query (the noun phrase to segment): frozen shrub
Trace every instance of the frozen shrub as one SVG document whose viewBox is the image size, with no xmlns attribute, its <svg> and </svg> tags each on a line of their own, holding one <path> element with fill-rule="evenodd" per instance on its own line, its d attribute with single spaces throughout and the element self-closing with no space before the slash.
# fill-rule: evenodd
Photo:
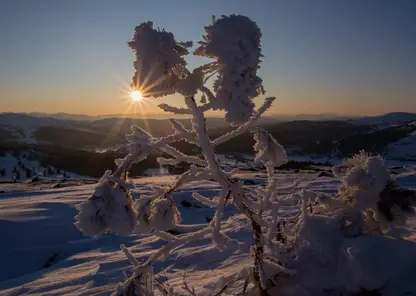
<svg viewBox="0 0 416 296">
<path fill-rule="evenodd" d="M 388 172 L 384 164 L 384 160 L 379 156 L 372 156 L 364 152 L 358 154 L 345 160 L 342 164 L 338 165 L 333 168 L 334 175 L 342 182 L 339 188 L 338 200 L 345 202 L 336 204 L 343 209 L 344 215 L 342 224 L 344 224 L 346 231 L 350 231 L 353 236 L 367 231 L 385 231 L 394 226 L 403 225 L 406 215 L 413 213 L 413 205 L 416 205 L 416 196 L 414 191 L 400 187 Z"/>
<path fill-rule="evenodd" d="M 237 275 L 244 283 L 244 295 L 305 295 L 313 282 L 314 288 L 325 289 L 326 285 L 318 281 L 308 281 L 311 274 L 317 278 L 323 274 L 332 275 L 331 287 L 335 291 L 345 291 L 359 287 L 376 288 L 387 281 L 390 277 L 368 276 L 363 283 L 358 276 L 360 269 L 372 271 L 356 246 L 361 244 L 359 237 L 380 230 L 392 221 L 398 221 L 401 212 L 411 212 L 415 196 L 397 186 L 386 170 L 382 158 L 362 153 L 333 168 L 334 174 L 341 181 L 338 196 L 334 197 L 305 190 L 296 192 L 301 179 L 286 187 L 280 187 L 274 168 L 287 163 L 286 150 L 265 130 L 257 127 L 257 121 L 271 106 L 275 98 L 269 96 L 256 111 L 252 99 L 263 93 L 262 80 L 257 76 L 261 55 L 260 39 L 262 34 L 256 23 L 243 15 L 222 16 L 205 28 L 205 34 L 194 54 L 215 60 L 192 70 L 187 69 L 184 58 L 192 42 L 176 42 L 173 34 L 162 30 L 154 30 L 152 22 L 145 22 L 135 28 L 133 39 L 129 44 L 136 56 L 132 88 L 140 90 L 146 96 L 155 98 L 175 93 L 182 94 L 186 107 L 180 108 L 164 104 L 158 105 L 163 111 L 192 117 L 192 126 L 188 129 L 174 119 L 170 120 L 173 133 L 165 137 L 155 137 L 137 126 L 132 126 L 132 133 L 128 136 L 128 154 L 122 159 L 116 159 L 117 170 L 104 174 L 91 197 L 79 205 L 75 224 L 84 234 L 92 236 L 110 233 L 126 235 L 136 232 L 153 234 L 167 243 L 140 264 L 125 247 L 120 247 L 134 267 L 133 275 L 117 287 L 114 295 L 153 295 L 155 289 L 159 289 L 163 295 L 176 295 L 173 290 L 165 291 L 153 279 L 153 267 L 156 261 L 168 257 L 171 250 L 210 236 L 215 247 L 221 250 L 231 247 L 233 241 L 220 230 L 226 205 L 234 206 L 249 222 L 253 236 L 250 261 Z M 216 146 L 247 132 L 254 134 L 255 162 L 265 165 L 268 179 L 265 187 L 252 188 L 233 178 L 233 172 L 222 171 L 215 154 Z M 182 235 L 174 236 L 169 231 L 174 230 L 181 219 L 173 193 L 182 186 L 191 181 L 215 180 L 221 187 L 219 195 L 212 198 L 194 192 L 193 199 L 215 210 L 214 218 L 204 228 Z M 187 164 L 186 170 L 167 188 L 154 187 L 151 194 L 133 202 L 131 194 L 134 185 L 122 177 L 131 165 L 141 161 L 154 151 L 160 151 L 170 157 L 157 159 L 161 165 Z M 233 130 L 213 140 L 208 137 L 204 113 L 211 110 L 225 110 L 225 120 L 233 126 Z M 183 140 L 199 146 L 201 156 L 185 155 L 170 144 Z M 212 75 L 217 75 L 213 92 L 204 85 Z M 346 237 L 355 241 L 345 241 Z M 190 288 L 188 293 L 195 294 Z"/>
<path fill-rule="evenodd" d="M 153 292 L 138 279 L 150 270 L 156 260 L 167 255 L 172 248 L 203 238 L 210 233 L 214 245 L 220 249 L 228 248 L 230 240 L 220 230 L 224 207 L 228 204 L 232 204 L 251 221 L 254 233 L 253 262 L 249 267 L 256 290 L 263 295 L 267 295 L 267 291 L 274 268 L 277 273 L 284 273 L 286 269 L 278 264 L 263 259 L 266 246 L 276 251 L 273 240 L 277 224 L 279 203 L 273 201 L 277 185 L 273 167 L 286 163 L 286 151 L 268 132 L 257 127 L 256 123 L 260 116 L 271 107 L 274 98 L 267 98 L 259 110 L 254 110 L 253 98 L 263 93 L 262 81 L 257 75 L 261 54 L 260 39 L 262 34 L 256 23 L 244 16 L 233 15 L 222 17 L 206 27 L 206 34 L 194 54 L 215 59 L 215 61 L 191 70 L 187 70 L 184 58 L 192 42 L 181 43 L 176 41 L 172 33 L 153 29 L 153 22 L 145 22 L 135 28 L 133 39 L 128 44 L 137 57 L 134 63 L 135 73 L 132 80 L 132 89 L 138 89 L 146 96 L 155 98 L 175 93 L 183 94 L 186 108 L 178 108 L 163 104 L 159 106 L 165 111 L 177 114 L 191 114 L 193 126 L 188 130 L 175 120 L 170 120 L 175 133 L 159 139 L 134 125 L 128 138 L 129 153 L 125 158 L 116 160 L 117 169 L 113 172 L 107 171 L 101 179 L 92 197 L 79 205 L 76 226 L 86 235 L 98 235 L 110 232 L 125 236 L 136 231 L 155 234 L 169 243 L 137 268 L 135 274 L 117 289 L 119 295 L 146 295 Z M 263 190 L 246 193 L 241 182 L 237 181 L 220 168 L 214 153 L 216 146 L 246 132 L 253 132 L 255 141 L 256 160 L 267 167 L 269 185 Z M 215 215 L 206 228 L 180 237 L 174 237 L 167 232 L 180 222 L 180 214 L 176 206 L 172 193 L 184 184 L 192 181 L 213 179 L 218 182 L 223 188 L 218 196 L 211 199 L 195 193 L 195 199 L 215 209 Z M 158 158 L 161 165 L 189 164 L 189 168 L 168 188 L 154 188 L 150 196 L 142 197 L 134 203 L 129 192 L 133 187 L 121 177 L 133 163 L 141 161 L 153 151 L 158 150 L 168 154 L 171 158 Z M 204 112 L 218 109 L 226 111 L 225 119 L 232 125 L 239 125 L 234 130 L 214 140 L 209 139 L 206 128 Z M 198 145 L 202 152 L 203 158 L 184 154 L 169 145 L 182 139 Z M 203 85 L 211 75 L 217 75 L 213 92 Z M 274 219 L 270 222 L 262 218 L 262 212 L 272 209 Z M 127 249 L 123 249 L 134 265 L 139 265 Z M 197 105 L 195 97 L 199 92 L 203 93 L 200 100 L 202 105 Z"/>
<path fill-rule="evenodd" d="M 77 208 L 79 212 L 76 218 L 77 222 L 75 223 L 76 227 L 86 235 L 94 236 L 110 232 L 120 235 L 128 235 L 134 230 L 136 223 L 136 212 L 133 206 L 133 201 L 128 191 L 133 188 L 133 185 L 125 183 L 122 179 L 115 178 L 110 176 L 111 171 L 106 171 L 96 187 L 94 195 L 87 201 L 80 204 Z"/>
</svg>

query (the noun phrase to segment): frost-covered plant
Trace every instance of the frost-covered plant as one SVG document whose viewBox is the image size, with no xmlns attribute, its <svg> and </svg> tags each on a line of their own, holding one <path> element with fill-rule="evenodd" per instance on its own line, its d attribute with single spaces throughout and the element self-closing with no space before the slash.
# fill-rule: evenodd
<svg viewBox="0 0 416 296">
<path fill-rule="evenodd" d="M 132 183 L 128 183 L 117 177 L 111 176 L 111 171 L 107 170 L 96 186 L 95 192 L 88 202 L 81 203 L 78 207 L 79 212 L 76 218 L 77 222 L 75 224 L 85 235 L 94 236 L 110 232 L 120 235 L 126 235 L 130 233 L 134 230 L 136 223 L 136 212 L 133 201 L 129 192 L 135 187 Z"/>
<path fill-rule="evenodd" d="M 257 72 L 262 55 L 260 46 L 261 32 L 257 25 L 246 16 L 236 15 L 232 15 L 228 17 L 222 17 L 205 28 L 206 34 L 203 41 L 199 42 L 200 45 L 195 52 L 195 54 L 216 59 L 217 62 L 211 66 L 211 69 L 218 73 L 218 77 L 214 83 L 215 97 L 211 97 L 211 101 L 214 109 L 219 109 L 226 110 L 226 120 L 233 124 L 241 124 L 248 120 L 254 111 L 254 104 L 251 99 L 264 92 L 262 85 L 262 80 L 257 76 Z"/>
<path fill-rule="evenodd" d="M 345 234 L 351 236 L 359 235 L 365 232 L 385 231 L 394 226 L 403 225 L 408 215 L 414 212 L 413 206 L 416 205 L 416 195 L 415 191 L 403 188 L 399 186 L 388 172 L 384 164 L 383 158 L 379 156 L 373 156 L 363 151 L 354 156 L 343 161 L 341 164 L 334 166 L 333 173 L 341 182 L 338 192 L 337 198 L 333 199 L 320 198 L 319 203 L 325 207 L 335 212 L 340 211 L 339 215 L 341 226 Z"/>
<path fill-rule="evenodd" d="M 177 42 L 172 33 L 155 29 L 150 21 L 136 27 L 132 41 L 127 43 L 136 55 L 132 88 L 140 90 L 146 97 L 156 98 L 176 93 L 184 96 L 185 108 L 179 108 L 164 104 L 158 106 L 167 113 L 192 115 L 192 126 L 189 130 L 176 120 L 170 119 L 173 133 L 165 137 L 155 137 L 137 126 L 132 126 L 132 133 L 127 136 L 129 152 L 123 159 L 115 159 L 117 169 L 113 172 L 107 171 L 101 179 L 91 197 L 79 205 L 75 225 L 86 235 L 95 236 L 110 232 L 121 235 L 127 235 L 135 232 L 152 234 L 167 242 L 144 262 L 139 263 L 123 245 L 122 250 L 134 267 L 134 274 L 118 286 L 113 295 L 153 295 L 155 288 L 165 295 L 174 295 L 173 289 L 167 291 L 153 280 L 153 267 L 156 261 L 169 255 L 170 251 L 186 244 L 210 237 L 214 246 L 221 250 L 231 247 L 233 241 L 220 230 L 225 206 L 232 205 L 249 220 L 254 240 L 251 252 L 252 264 L 244 267 L 234 280 L 241 277 L 245 281 L 243 290 L 246 295 L 276 295 L 289 286 L 300 288 L 298 283 L 290 282 L 290 278 L 296 278 L 296 271 L 301 273 L 297 279 L 300 283 L 313 264 L 324 262 L 324 271 L 342 248 L 334 248 L 332 242 L 325 242 L 326 237 L 343 238 L 370 232 L 384 225 L 383 218 L 388 221 L 397 220 L 399 212 L 410 211 L 415 196 L 404 198 L 408 192 L 398 187 L 385 168 L 381 158 L 362 154 L 347 160 L 334 168 L 334 173 L 341 183 L 338 196 L 334 198 L 308 191 L 295 192 L 300 180 L 287 187 L 280 187 L 274 169 L 287 161 L 285 150 L 266 130 L 257 127 L 257 121 L 271 106 L 275 98 L 268 96 L 256 111 L 252 100 L 264 91 L 261 79 L 257 76 L 261 55 L 260 39 L 262 34 L 256 23 L 244 16 L 232 15 L 214 19 L 205 29 L 205 34 L 194 54 L 216 60 L 192 70 L 188 69 L 184 59 L 192 42 Z M 265 187 L 251 188 L 233 178 L 233 173 L 222 170 L 214 152 L 217 146 L 247 132 L 253 133 L 254 139 L 255 162 L 265 165 L 268 179 Z M 209 198 L 194 192 L 193 198 L 215 210 L 215 215 L 207 227 L 181 235 L 172 235 L 171 232 L 181 221 L 173 193 L 186 183 L 214 179 L 222 187 L 217 197 Z M 139 162 L 155 151 L 163 152 L 169 158 L 157 158 L 161 165 L 189 164 L 190 168 L 166 188 L 154 187 L 150 196 L 141 197 L 134 202 L 131 196 L 133 185 L 122 177 L 132 164 Z M 215 139 L 209 139 L 204 113 L 211 110 L 225 110 L 225 119 L 233 126 L 233 130 Z M 187 155 L 174 148 L 171 144 L 181 140 L 200 146 L 201 155 Z M 346 260 L 349 264 L 360 264 L 350 251 Z M 209 78 L 216 75 L 213 91 L 205 85 Z M 323 216 L 316 215 L 317 203 L 324 212 Z M 303 261 L 313 263 L 301 271 Z M 296 290 L 288 295 L 301 295 Z M 340 265 L 335 265 L 337 273 Z M 317 261 L 309 260 L 318 257 Z"/>
<path fill-rule="evenodd" d="M 405 295 L 409 286 L 404 287 L 406 274 L 415 268 L 414 261 L 416 257 L 416 245 L 407 240 L 399 239 L 400 230 L 394 228 L 405 223 L 408 214 L 412 213 L 416 204 L 416 191 L 400 187 L 387 170 L 381 157 L 362 152 L 333 167 L 334 176 L 341 182 L 336 196 L 303 190 L 299 195 L 302 209 L 297 223 L 292 231 L 293 259 L 289 258 L 286 262 L 288 267 L 299 272 L 289 280 L 280 279 L 279 285 L 286 287 L 289 295 L 303 295 L 304 291 L 308 291 L 309 295 L 326 295 L 323 290 L 332 295 L 363 295 L 364 291 L 378 295 Z"/>
<path fill-rule="evenodd" d="M 159 97 L 175 93 L 175 86 L 181 78 L 186 67 L 186 63 L 183 56 L 188 54 L 187 48 L 191 47 L 193 42 L 180 43 L 176 42 L 172 33 L 164 31 L 154 30 L 152 22 L 145 22 L 135 28 L 133 40 L 128 43 L 129 47 L 136 53 L 136 60 L 133 65 L 136 70 L 132 82 L 132 87 L 153 97 Z"/>
<path fill-rule="evenodd" d="M 124 235 L 135 232 L 152 233 L 168 243 L 140 265 L 127 250 L 122 248 L 135 267 L 135 274 L 117 288 L 116 295 L 148 295 L 154 287 L 147 284 L 152 277 L 152 267 L 156 260 L 168 255 L 169 251 L 179 246 L 210 236 L 215 246 L 220 249 L 226 249 L 232 240 L 220 231 L 225 205 L 233 205 L 249 219 L 254 236 L 253 255 L 253 265 L 247 267 L 246 277 L 255 284 L 255 295 L 268 295 L 267 290 L 273 284 L 276 274 L 290 273 L 276 257 L 284 248 L 274 238 L 279 222 L 279 208 L 286 206 L 275 199 L 279 189 L 273 168 L 287 162 L 284 148 L 266 131 L 257 127 L 256 123 L 262 114 L 270 108 L 275 98 L 269 96 L 256 111 L 252 100 L 264 91 L 261 80 L 257 75 L 261 54 L 260 39 L 262 34 L 256 23 L 242 15 L 221 16 L 205 28 L 206 34 L 193 54 L 215 59 L 215 61 L 189 71 L 184 58 L 192 42 L 177 42 L 172 33 L 153 29 L 152 22 L 143 23 L 135 28 L 133 40 L 127 44 L 135 52 L 136 58 L 134 64 L 135 72 L 132 81 L 132 87 L 139 90 L 147 97 L 155 98 L 175 93 L 183 94 L 186 108 L 178 108 L 163 104 L 159 105 L 164 111 L 176 114 L 190 114 L 192 118 L 192 129 L 187 129 L 176 120 L 170 120 L 174 132 L 167 137 L 157 138 L 136 126 L 132 126 L 132 134 L 127 136 L 129 153 L 125 158 L 116 160 L 117 169 L 113 172 L 107 171 L 97 186 L 92 197 L 79 205 L 76 226 L 86 235 L 98 235 L 109 232 Z M 254 133 L 256 161 L 267 167 L 268 185 L 263 189 L 251 190 L 244 188 L 242 183 L 233 179 L 231 174 L 221 170 L 214 151 L 216 146 L 246 132 Z M 182 236 L 174 236 L 167 231 L 173 229 L 180 221 L 180 214 L 175 204 L 173 192 L 184 184 L 193 181 L 214 179 L 223 187 L 218 197 L 209 198 L 195 192 L 192 197 L 215 210 L 215 216 L 207 227 Z M 140 198 L 134 203 L 130 194 L 132 186 L 121 178 L 131 165 L 144 159 L 153 151 L 162 151 L 171 158 L 158 158 L 159 163 L 172 165 L 184 162 L 190 164 L 190 169 L 177 178 L 174 184 L 166 188 L 154 188 L 151 196 Z M 224 110 L 226 120 L 235 127 L 232 131 L 212 140 L 208 137 L 204 113 L 210 110 Z M 202 157 L 184 154 L 170 145 L 175 142 L 184 139 L 201 147 Z M 204 85 L 212 75 L 216 75 L 213 92 Z M 271 211 L 271 221 L 262 217 L 264 211 Z M 200 104 L 196 100 L 196 95 L 201 95 Z"/>
</svg>

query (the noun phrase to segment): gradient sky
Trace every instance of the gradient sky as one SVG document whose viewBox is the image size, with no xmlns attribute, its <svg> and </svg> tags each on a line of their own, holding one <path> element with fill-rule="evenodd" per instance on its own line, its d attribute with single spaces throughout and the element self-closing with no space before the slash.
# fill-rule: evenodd
<svg viewBox="0 0 416 296">
<path fill-rule="evenodd" d="M 264 79 L 267 95 L 279 98 L 270 114 L 328 113 L 351 114 L 377 114 L 396 111 L 416 112 L 416 1 L 351 0 L 337 1 L 219 0 L 205 1 L 195 0 L 145 1 L 73 0 L 69 1 L 47 0 L 0 0 L 0 112 L 60 112 L 86 114 L 110 114 L 127 112 L 129 105 L 126 95 L 128 90 L 127 86 L 133 73 L 133 55 L 125 43 L 131 39 L 134 27 L 144 21 L 151 20 L 158 26 L 174 33 L 178 41 L 201 40 L 204 26 L 210 23 L 211 16 L 234 13 L 247 15 L 259 24 L 263 34 L 262 44 L 265 57 L 259 74 Z M 141 108 L 147 113 L 159 112 L 156 105 L 163 101 L 180 107 L 182 99 L 176 95 L 165 99 L 149 102 Z M 194 68 L 202 61 L 198 58 L 189 57 L 190 68 Z"/>
</svg>

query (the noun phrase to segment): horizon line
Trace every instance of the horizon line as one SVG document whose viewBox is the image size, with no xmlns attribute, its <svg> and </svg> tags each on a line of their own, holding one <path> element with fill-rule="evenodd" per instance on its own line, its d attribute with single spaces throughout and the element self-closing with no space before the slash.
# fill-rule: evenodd
<svg viewBox="0 0 416 296">
<path fill-rule="evenodd" d="M 172 117 L 164 114 L 165 113 L 150 113 L 146 115 L 145 114 L 123 113 L 118 113 L 96 114 L 95 115 L 79 113 L 55 112 L 44 112 L 34 111 L 30 112 L 8 111 L 4 111 L 0 113 L 1 114 L 7 114 L 40 115 L 51 115 L 49 116 L 58 115 L 74 116 L 93 117 L 121 117 L 119 118 L 128 117 L 146 118 L 153 117 Z M 311 116 L 316 116 L 339 117 L 372 117 L 381 116 L 389 114 L 416 114 L 415 112 L 398 111 L 394 112 L 391 112 L 375 114 L 344 114 L 327 112 L 325 113 L 298 113 L 294 114 L 288 113 L 282 113 L 266 114 L 262 116 L 267 118 L 274 117 L 288 117 Z M 208 117 L 213 118 L 223 118 L 223 115 L 210 114 Z M 189 117 L 192 115 L 177 115 L 173 117 L 177 117 Z"/>
</svg>

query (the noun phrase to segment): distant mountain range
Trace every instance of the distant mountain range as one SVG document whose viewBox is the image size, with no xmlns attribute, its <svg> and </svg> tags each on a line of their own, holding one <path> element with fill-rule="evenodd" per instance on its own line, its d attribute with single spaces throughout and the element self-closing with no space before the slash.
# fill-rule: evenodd
<svg viewBox="0 0 416 296">
<path fill-rule="evenodd" d="M 355 120 L 359 123 L 366 124 L 380 124 L 387 123 L 385 124 L 400 123 L 416 120 L 416 113 L 400 112 L 393 112 L 385 114 L 372 116 L 342 115 L 334 113 L 312 114 L 296 114 L 292 115 L 288 114 L 276 114 L 262 117 L 265 120 L 285 121 L 306 120 Z M 21 114 L 41 118 L 53 118 L 65 120 L 84 121 L 94 121 L 102 119 L 115 118 L 149 119 L 166 119 L 171 117 L 161 114 L 151 114 L 147 116 L 128 114 L 115 114 L 95 115 L 73 114 L 61 112 L 57 113 L 48 113 L 33 112 L 29 113 L 8 113 L 10 114 Z M 214 118 L 222 119 L 222 117 L 211 116 Z M 0 113 L 0 115 L 7 114 L 7 113 Z M 183 119 L 187 117 L 179 117 Z"/>
<path fill-rule="evenodd" d="M 349 155 L 361 149 L 379 153 L 386 153 L 397 159 L 416 159 L 416 113 L 395 112 L 376 116 L 370 116 L 357 118 L 337 116 L 337 114 L 268 116 L 261 118 L 259 125 L 265 128 L 283 145 L 292 153 L 299 155 Z M 161 118 L 144 119 L 140 118 L 132 118 L 120 115 L 96 116 L 78 115 L 62 113 L 51 114 L 41 113 L 0 113 L 0 144 L 11 143 L 37 145 L 51 145 L 75 149 L 105 149 L 126 144 L 125 134 L 130 133 L 132 124 L 137 125 L 157 136 L 166 136 L 172 132 L 171 126 L 168 120 Z M 252 135 L 247 134 L 218 148 L 221 153 L 252 153 Z M 231 129 L 222 118 L 211 117 L 206 120 L 210 136 L 216 137 Z M 189 128 L 191 124 L 190 119 L 178 119 L 185 127 Z M 185 142 L 181 148 L 191 149 Z"/>
<path fill-rule="evenodd" d="M 145 119 L 166 119 L 171 117 L 161 114 L 148 114 L 146 117 L 141 114 L 124 114 L 120 113 L 110 114 L 96 115 L 74 114 L 66 113 L 62 112 L 56 113 L 50 113 L 32 112 L 30 113 L 21 113 L 23 114 L 35 117 L 43 118 L 44 117 L 51 117 L 59 119 L 69 120 L 82 121 L 94 121 L 102 119 L 115 118 L 122 118 Z M 179 116 L 179 118 L 188 117 L 190 116 Z"/>
<path fill-rule="evenodd" d="M 95 115 L 73 114 L 65 113 L 61 112 L 57 113 L 50 113 L 33 112 L 29 113 L 19 113 L 34 117 L 41 117 L 39 118 L 50 117 L 60 119 L 68 120 L 85 121 L 93 121 L 101 119 L 116 118 L 122 118 L 145 119 L 166 119 L 172 117 L 161 114 L 150 114 L 146 116 L 141 115 L 127 114 L 115 114 Z M 351 116 L 341 115 L 334 113 L 325 113 L 323 114 L 297 114 L 293 115 L 287 114 L 276 114 L 262 117 L 265 119 L 270 120 L 283 121 L 306 120 L 345 120 L 350 119 L 357 118 L 357 116 Z M 214 118 L 223 119 L 219 116 L 210 116 L 210 118 Z M 190 116 L 181 116 L 178 118 L 186 118 Z"/>
<path fill-rule="evenodd" d="M 97 116 L 87 115 L 63 113 L 45 113 L 34 112 L 30 113 L 0 113 L 0 125 L 27 127 L 34 127 L 47 125 L 62 126 L 72 125 L 77 122 L 92 122 L 96 125 L 100 125 L 100 122 L 104 122 L 115 121 L 113 122 L 126 121 L 132 123 L 136 121 L 164 121 L 171 117 L 165 117 L 157 115 L 146 117 L 122 114 L 95 115 Z M 260 121 L 261 124 L 266 123 L 297 121 L 339 121 L 346 120 L 357 124 L 374 125 L 389 125 L 400 124 L 416 120 L 416 113 L 397 112 L 374 116 L 346 116 L 331 113 L 323 114 L 309 114 L 287 115 L 281 115 L 263 116 Z M 222 117 L 208 117 L 208 121 L 217 123 L 214 126 L 227 126 Z M 186 122 L 190 118 L 180 118 L 178 119 Z"/>
<path fill-rule="evenodd" d="M 361 124 L 377 125 L 381 125 L 385 126 L 397 124 L 402 124 L 407 122 L 416 121 L 416 113 L 398 112 L 391 112 L 393 113 L 388 113 L 383 115 L 375 116 L 368 116 L 357 119 L 357 122 Z"/>
</svg>

